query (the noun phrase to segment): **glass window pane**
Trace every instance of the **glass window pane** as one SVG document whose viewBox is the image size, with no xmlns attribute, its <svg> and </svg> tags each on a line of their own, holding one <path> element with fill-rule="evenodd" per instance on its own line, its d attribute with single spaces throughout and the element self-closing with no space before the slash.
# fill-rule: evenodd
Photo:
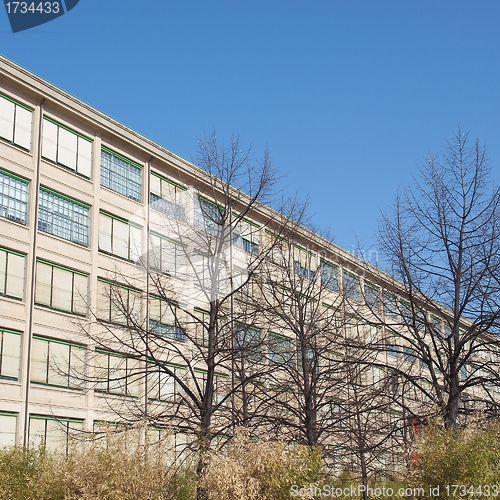
<svg viewBox="0 0 500 500">
<path fill-rule="evenodd" d="M 106 321 L 110 321 L 110 285 L 101 281 L 97 281 L 97 309 L 96 314 L 99 319 Z"/>
<path fill-rule="evenodd" d="M 24 295 L 24 287 L 25 265 L 25 257 L 10 253 L 9 252 L 8 258 L 7 273 L 6 294 L 18 298 L 22 299 Z"/>
<path fill-rule="evenodd" d="M 24 148 L 29 150 L 31 145 L 32 112 L 29 111 L 19 106 L 16 106 L 15 124 L 14 143 Z"/>
<path fill-rule="evenodd" d="M 112 253 L 123 258 L 128 259 L 129 257 L 129 225 L 115 219 L 113 221 L 113 226 Z"/>
<path fill-rule="evenodd" d="M 108 369 L 109 354 L 96 352 L 94 358 L 94 378 L 96 383 L 94 389 L 98 391 L 108 391 L 108 377 L 109 367 Z"/>
<path fill-rule="evenodd" d="M 156 176 L 151 174 L 150 179 L 150 192 L 158 196 L 161 196 L 161 182 L 160 178 Z"/>
<path fill-rule="evenodd" d="M 111 245 L 112 237 L 112 227 L 113 219 L 101 213 L 99 221 L 99 249 L 111 253 L 112 251 L 112 243 Z"/>
<path fill-rule="evenodd" d="M 44 119 L 43 122 L 43 133 L 42 152 L 42 156 L 52 161 L 57 162 L 57 135 L 58 127 L 53 123 L 49 121 Z"/>
<path fill-rule="evenodd" d="M 86 140 L 78 136 L 78 150 L 77 169 L 78 173 L 90 178 L 91 174 L 91 168 L 92 146 L 92 142 Z"/>
<path fill-rule="evenodd" d="M 48 342 L 44 340 L 38 339 L 33 339 L 32 346 L 32 356 L 31 379 L 33 381 L 45 383 L 47 382 L 48 354 Z"/>
<path fill-rule="evenodd" d="M 10 101 L 0 96 L 0 137 L 1 137 L 13 143 L 14 133 L 14 121 L 15 105 Z"/>
<path fill-rule="evenodd" d="M 29 429 L 29 443 L 30 447 L 38 448 L 38 447 L 42 446 L 45 441 L 46 429 L 46 420 L 37 418 L 30 418 Z"/>
<path fill-rule="evenodd" d="M 51 307 L 52 276 L 52 266 L 42 263 L 38 262 L 37 265 L 36 283 L 35 300 L 36 303 Z"/>
<path fill-rule="evenodd" d="M 161 316 L 160 307 L 160 300 L 155 298 L 150 298 L 150 302 L 149 313 L 150 319 L 154 321 L 160 321 Z"/>
<path fill-rule="evenodd" d="M 130 259 L 135 262 L 140 262 L 142 255 L 142 232 L 141 228 L 138 228 L 134 226 L 130 226 Z"/>
<path fill-rule="evenodd" d="M 74 279 L 73 298 L 73 312 L 77 314 L 86 315 L 87 311 L 88 297 L 88 277 L 81 275 L 75 273 L 73 279 Z"/>
<path fill-rule="evenodd" d="M 6 377 L 19 378 L 20 360 L 21 339 L 21 335 L 9 333 L 10 332 L 3 332 L 2 354 L 1 371 L 1 375 Z"/>
<path fill-rule="evenodd" d="M 53 268 L 52 295 L 52 307 L 58 309 L 63 310 L 68 312 L 72 312 L 72 302 L 73 280 L 73 273 L 56 267 Z"/>
<path fill-rule="evenodd" d="M 86 350 L 75 346 L 71 346 L 70 351 L 70 364 L 69 373 L 70 381 L 69 383 L 70 387 L 75 387 L 80 388 L 84 386 L 85 376 L 85 358 Z"/>
<path fill-rule="evenodd" d="M 17 418 L 13 415 L 6 415 L 0 414 L 0 448 L 14 446 L 16 443 L 16 422 Z"/>
<path fill-rule="evenodd" d="M 111 286 L 110 291 L 111 312 L 110 321 L 114 323 L 121 324 L 127 324 L 127 316 L 130 312 L 130 308 L 128 303 L 128 299 L 129 295 L 128 290 L 117 286 Z"/>
<path fill-rule="evenodd" d="M 68 386 L 69 362 L 69 346 L 67 345 L 54 342 L 49 342 L 49 356 L 48 379 L 48 383 L 51 384 L 66 387 Z"/>
<path fill-rule="evenodd" d="M 0 294 L 5 294 L 6 279 L 7 257 L 7 252 L 0 250 Z"/>
<path fill-rule="evenodd" d="M 125 394 L 126 392 L 126 358 L 125 357 L 111 356 L 109 358 L 109 391 L 113 393 Z"/>
<path fill-rule="evenodd" d="M 54 420 L 47 420 L 46 428 L 45 445 L 46 450 L 52 452 L 56 451 L 60 451 L 64 452 L 66 450 L 67 436 L 67 423 Z"/>
<path fill-rule="evenodd" d="M 74 133 L 70 132 L 60 126 L 59 128 L 57 158 L 57 162 L 73 170 L 76 170 L 77 150 L 77 137 Z"/>
<path fill-rule="evenodd" d="M 148 398 L 151 399 L 159 399 L 159 375 L 158 371 L 153 371 L 155 372 L 150 372 L 148 376 Z"/>
</svg>

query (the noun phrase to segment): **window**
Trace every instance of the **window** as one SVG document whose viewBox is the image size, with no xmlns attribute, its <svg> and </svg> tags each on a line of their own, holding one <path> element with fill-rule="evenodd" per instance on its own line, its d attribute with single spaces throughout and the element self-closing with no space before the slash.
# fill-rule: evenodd
<svg viewBox="0 0 500 500">
<path fill-rule="evenodd" d="M 269 361 L 273 364 L 283 365 L 284 364 L 291 366 L 293 365 L 292 343 L 290 338 L 270 332 L 268 334 L 268 349 Z"/>
<path fill-rule="evenodd" d="M 411 347 L 406 346 L 404 347 L 403 348 L 403 356 L 405 361 L 408 361 L 412 363 L 416 360 L 415 350 Z"/>
<path fill-rule="evenodd" d="M 0 248 L 0 296 L 5 296 L 16 299 L 23 300 L 24 294 L 25 266 L 26 255 L 3 248 Z"/>
<path fill-rule="evenodd" d="M 298 349 L 297 356 L 297 365 L 299 370 L 304 370 L 303 357 L 305 358 L 305 368 L 306 372 L 319 374 L 319 358 L 318 354 L 313 346 L 307 344 L 304 348 L 302 353 L 302 349 Z"/>
<path fill-rule="evenodd" d="M 198 197 L 194 203 L 194 224 L 195 228 L 204 231 L 208 234 L 215 237 L 219 237 L 221 233 L 221 227 L 224 222 L 224 218 L 225 212 L 224 208 L 212 202 L 201 197 Z"/>
<path fill-rule="evenodd" d="M 142 254 L 142 229 L 138 226 L 132 224 L 125 220 L 104 212 L 100 212 L 99 239 L 99 250 L 134 262 L 139 262 Z"/>
<path fill-rule="evenodd" d="M 34 415 L 30 415 L 29 430 L 29 441 L 30 447 L 38 448 L 42 446 L 49 452 L 56 452 L 69 453 L 71 446 L 76 438 L 83 432 L 83 420 L 76 419 L 58 418 Z"/>
<path fill-rule="evenodd" d="M 148 399 L 168 402 L 178 400 L 181 390 L 177 378 L 184 380 L 186 375 L 186 368 L 174 365 L 165 364 L 164 367 L 160 366 L 151 367 L 148 374 Z M 175 377 L 166 372 L 166 369 L 173 373 Z"/>
<path fill-rule="evenodd" d="M 412 325 L 413 321 L 413 316 L 412 307 L 410 303 L 406 301 L 402 300 L 400 300 L 400 314 L 403 321 L 406 325 Z"/>
<path fill-rule="evenodd" d="M 359 277 L 344 269 L 343 272 L 343 286 L 344 292 L 347 298 L 351 299 L 358 302 L 360 301 L 360 284 Z"/>
<path fill-rule="evenodd" d="M 322 260 L 320 265 L 321 267 L 321 284 L 328 289 L 334 291 L 339 291 L 338 274 L 338 266 L 332 264 Z"/>
<path fill-rule="evenodd" d="M 77 271 L 44 261 L 38 260 L 37 265 L 35 299 L 36 304 L 71 313 L 81 315 L 86 315 L 87 311 L 88 295 L 88 274 Z"/>
<path fill-rule="evenodd" d="M 443 325 L 441 320 L 437 317 L 433 315 L 430 316 L 430 321 L 431 335 L 435 337 L 442 337 L 442 331 Z"/>
<path fill-rule="evenodd" d="M 240 248 L 249 253 L 256 255 L 259 253 L 259 230 L 258 226 L 245 220 L 241 220 L 233 231 L 233 243 L 236 247 Z"/>
<path fill-rule="evenodd" d="M 307 279 L 312 280 L 314 279 L 316 267 L 316 260 L 314 254 L 300 247 L 295 246 L 294 249 L 294 265 L 295 273 L 300 276 Z"/>
<path fill-rule="evenodd" d="M 48 339 L 34 335 L 32 347 L 32 359 L 31 382 L 39 383 L 68 388 L 83 388 L 84 384 L 85 347 L 60 340 Z"/>
<path fill-rule="evenodd" d="M 384 314 L 388 317 L 395 319 L 398 317 L 396 300 L 395 296 L 387 292 L 384 292 L 383 297 Z"/>
<path fill-rule="evenodd" d="M 384 378 L 385 374 L 383 368 L 382 368 L 372 365 L 368 367 L 367 378 L 367 382 L 369 385 L 378 386 Z"/>
<path fill-rule="evenodd" d="M 0 412 L 0 450 L 4 447 L 10 447 L 16 445 L 16 429 L 17 413 Z"/>
<path fill-rule="evenodd" d="M 151 268 L 168 274 L 171 276 L 182 278 L 186 270 L 186 257 L 184 247 L 179 243 L 157 234 L 151 232 L 149 241 L 150 243 L 151 257 L 150 264 Z"/>
<path fill-rule="evenodd" d="M 131 322 L 139 321 L 138 315 L 140 308 L 140 291 L 123 285 L 112 283 L 98 277 L 97 304 L 97 310 L 96 314 L 98 319 L 120 325 L 126 325 Z"/>
<path fill-rule="evenodd" d="M 217 405 L 222 402 L 222 400 L 227 391 L 225 390 L 227 386 L 227 376 L 219 373 L 214 373 L 213 384 L 214 389 L 213 396 L 213 403 Z M 194 372 L 196 382 L 198 386 L 197 390 L 202 394 L 205 392 L 206 388 L 207 377 L 207 373 L 205 370 L 195 369 Z"/>
<path fill-rule="evenodd" d="M 388 355 L 396 357 L 400 357 L 401 355 L 401 347 L 398 345 L 394 344 L 387 340 L 386 343 L 386 350 Z"/>
<path fill-rule="evenodd" d="M 84 246 L 88 246 L 89 219 L 89 206 L 80 202 L 50 190 L 42 187 L 40 191 L 38 229 L 42 231 L 76 243 Z"/>
<path fill-rule="evenodd" d="M 31 143 L 32 113 L 33 110 L 15 101 L 4 95 L 0 94 L 0 137 L 27 150 L 30 150 Z"/>
<path fill-rule="evenodd" d="M 218 295 L 227 293 L 230 285 L 226 270 L 226 262 L 219 256 L 212 256 L 196 253 L 191 258 L 191 264 L 193 275 L 194 283 L 202 288 L 204 293 L 214 297 Z"/>
<path fill-rule="evenodd" d="M 182 196 L 186 189 L 154 172 L 151 172 L 150 179 L 150 204 L 153 209 L 180 220 L 185 220 L 185 210 L 183 204 Z"/>
<path fill-rule="evenodd" d="M 22 178 L 9 173 L 0 169 L 0 216 L 23 224 L 27 224 L 28 183 L 28 181 Z"/>
<path fill-rule="evenodd" d="M 380 294 L 380 288 L 373 285 L 365 282 L 364 287 L 364 296 L 366 305 L 372 310 L 376 310 L 376 311 L 380 310 L 381 305 Z"/>
<path fill-rule="evenodd" d="M 201 309 L 195 308 L 191 320 L 192 325 L 192 329 L 194 333 L 194 341 L 197 346 L 204 347 L 208 347 L 208 329 L 209 317 L 210 313 Z"/>
<path fill-rule="evenodd" d="M 236 325 L 234 337 L 234 347 L 241 358 L 246 358 L 255 361 L 260 361 L 262 358 L 262 349 L 261 330 L 254 327 L 243 325 Z"/>
<path fill-rule="evenodd" d="M 21 332 L 14 331 L 0 328 L 0 378 L 5 378 L 15 380 L 19 379 L 21 344 Z"/>
<path fill-rule="evenodd" d="M 101 151 L 101 160 L 100 181 L 101 185 L 126 196 L 136 201 L 141 201 L 141 175 L 142 166 L 124 157 L 113 151 L 103 147 Z"/>
<path fill-rule="evenodd" d="M 96 379 L 95 390 L 99 392 L 136 397 L 140 396 L 142 374 L 144 370 L 141 370 L 139 361 L 119 353 L 98 350 L 95 354 L 95 366 L 94 375 Z"/>
<path fill-rule="evenodd" d="M 270 249 L 268 257 L 275 264 L 284 267 L 287 261 L 286 257 L 288 256 L 289 252 L 289 245 L 287 240 L 278 236 L 267 230 L 266 229 L 265 234 L 266 249 Z"/>
<path fill-rule="evenodd" d="M 87 138 L 68 128 L 44 116 L 43 123 L 42 156 L 47 159 L 59 165 L 63 166 L 84 176 L 90 178 L 91 172 L 92 140 Z"/>
<path fill-rule="evenodd" d="M 184 330 L 179 325 L 179 314 L 181 313 L 181 309 L 176 305 L 172 303 L 169 303 L 156 297 L 150 297 L 149 320 L 149 328 L 152 333 L 158 336 L 163 336 L 174 340 L 185 341 L 186 337 Z"/>
</svg>

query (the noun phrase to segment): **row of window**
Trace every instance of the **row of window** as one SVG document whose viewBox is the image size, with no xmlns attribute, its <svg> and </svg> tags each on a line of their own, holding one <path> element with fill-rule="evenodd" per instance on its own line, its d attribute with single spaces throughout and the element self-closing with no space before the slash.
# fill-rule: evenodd
<svg viewBox="0 0 500 500">
<path fill-rule="evenodd" d="M 35 304 L 77 315 L 86 315 L 88 308 L 88 274 L 39 259 L 37 263 L 35 298 Z M 133 311 L 140 302 L 140 290 L 111 283 L 103 279 L 98 279 L 98 301 L 97 318 L 119 324 L 127 324 L 127 317 L 124 311 Z M 5 248 L 0 248 L 0 295 L 22 300 L 24 295 L 25 255 Z M 184 265 L 184 253 L 177 243 L 152 233 L 152 267 L 178 276 Z M 129 256 L 139 237 L 138 228 L 101 213 L 103 225 L 107 225 L 108 231 L 103 231 L 103 240 L 110 245 L 105 249 L 120 251 Z M 158 299 L 150 298 L 150 327 L 177 340 L 183 340 L 183 332 L 175 323 L 176 314 L 172 305 L 167 305 Z M 396 312 L 403 314 L 408 305 L 401 300 L 398 307 L 395 297 L 389 294 L 384 294 L 384 312 L 389 317 L 394 317 Z M 421 321 L 429 323 L 435 334 L 441 334 L 446 327 L 440 319 L 432 315 L 427 319 L 423 310 Z M 365 299 L 371 307 L 376 307 L 370 295 L 374 289 L 370 285 L 365 285 Z M 279 299 L 285 303 L 284 295 Z M 376 294 L 375 300 L 380 300 Z"/>
<path fill-rule="evenodd" d="M 28 444 L 36 449 L 42 446 L 49 452 L 57 452 L 68 453 L 72 447 L 80 445 L 84 434 L 84 421 L 80 419 L 49 416 L 45 415 L 30 415 Z M 162 430 L 148 427 L 147 434 L 147 443 L 152 444 L 168 442 L 172 449 L 165 452 L 172 453 L 171 459 L 173 460 L 185 451 L 186 445 L 189 441 L 188 436 L 182 433 L 172 434 L 171 430 Z M 14 446 L 16 442 L 16 430 L 18 413 L 0 411 L 0 449 L 6 446 Z M 97 438 L 113 439 L 113 432 L 117 433 L 116 437 L 122 442 L 128 437 L 121 432 L 128 429 L 125 425 L 94 421 L 94 433 Z M 133 436 L 134 444 L 137 437 Z"/>
<path fill-rule="evenodd" d="M 91 178 L 92 154 L 92 139 L 81 134 L 70 128 L 47 117 L 44 117 L 42 127 L 42 158 L 79 174 L 87 178 Z M 142 195 L 142 165 L 103 146 L 101 150 L 100 179 L 101 185 L 136 201 L 141 201 Z M 0 93 L 0 138 L 29 151 L 31 147 L 32 121 L 32 109 Z M 151 197 L 150 201 L 155 209 L 180 219 L 184 218 L 183 209 L 178 199 L 178 194 L 185 189 L 159 176 L 151 176 Z"/>
</svg>

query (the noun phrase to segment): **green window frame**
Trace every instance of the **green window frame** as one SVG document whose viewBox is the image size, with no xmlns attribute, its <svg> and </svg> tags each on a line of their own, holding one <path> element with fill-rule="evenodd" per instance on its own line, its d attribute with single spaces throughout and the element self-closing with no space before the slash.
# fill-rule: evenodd
<svg viewBox="0 0 500 500">
<path fill-rule="evenodd" d="M 346 297 L 357 302 L 361 301 L 360 282 L 360 278 L 356 275 L 346 269 L 343 269 L 343 287 L 344 293 Z"/>
<path fill-rule="evenodd" d="M 125 157 L 114 151 L 103 146 L 101 150 L 100 181 L 101 185 L 125 196 L 135 201 L 140 202 L 142 198 L 142 171 L 143 167 L 139 164 Z"/>
<path fill-rule="evenodd" d="M 170 276 L 182 279 L 186 277 L 187 265 L 187 259 L 185 247 L 181 243 L 154 232 L 151 232 L 149 237 L 150 255 L 150 265 L 151 269 L 165 273 Z"/>
<path fill-rule="evenodd" d="M 150 175 L 150 204 L 151 208 L 164 214 L 182 221 L 184 221 L 186 217 L 184 205 L 183 194 L 187 188 L 180 185 L 155 172 L 152 171 Z"/>
<path fill-rule="evenodd" d="M 42 157 L 58 165 L 62 166 L 87 178 L 91 177 L 92 145 L 92 140 L 65 126 L 49 118 L 44 116 L 43 120 L 42 143 Z"/>
<path fill-rule="evenodd" d="M 23 178 L 1 169 L 0 170 L 0 217 L 26 225 L 28 214 L 28 189 L 29 181 Z"/>
<path fill-rule="evenodd" d="M 4 94 L 0 93 L 0 138 L 8 142 L 24 149 L 30 152 L 31 147 L 32 121 L 33 109 L 26 106 Z"/>
<path fill-rule="evenodd" d="M 25 277 L 26 255 L 6 248 L 0 247 L 0 295 L 22 301 L 24 298 Z"/>
<path fill-rule="evenodd" d="M 271 332 L 268 332 L 268 359 L 271 364 L 293 366 L 293 347 L 292 340 L 288 337 Z"/>
<path fill-rule="evenodd" d="M 19 380 L 21 355 L 21 348 L 22 332 L 3 328 L 0 327 L 0 379 Z"/>
<path fill-rule="evenodd" d="M 154 401 L 169 402 L 179 401 L 182 391 L 178 379 L 185 380 L 187 372 L 186 367 L 168 363 L 158 363 L 151 366 L 148 371 L 148 380 L 147 384 L 148 388 L 148 400 Z M 175 375 L 172 376 L 169 371 Z"/>
<path fill-rule="evenodd" d="M 86 316 L 88 308 L 88 273 L 85 273 L 37 258 L 36 286 L 35 291 L 35 304 L 61 311 L 81 316 Z"/>
<path fill-rule="evenodd" d="M 34 335 L 32 343 L 32 353 L 30 379 L 32 383 L 65 388 L 83 390 L 85 383 L 86 347 L 75 343 Z"/>
<path fill-rule="evenodd" d="M 338 266 L 322 259 L 320 263 L 321 275 L 321 285 L 330 290 L 336 292 L 340 291 L 339 283 L 338 270 Z"/>
<path fill-rule="evenodd" d="M 78 244 L 87 247 L 89 243 L 89 210 L 90 206 L 79 201 L 56 192 L 44 187 L 40 187 L 38 230 L 39 230 Z"/>
<path fill-rule="evenodd" d="M 112 282 L 102 278 L 98 278 L 97 283 L 98 288 L 97 291 L 97 306 L 96 317 L 100 320 L 121 326 L 125 326 L 130 322 L 139 321 L 139 316 L 141 307 L 141 291 L 122 284 Z"/>
<path fill-rule="evenodd" d="M 69 454 L 72 444 L 79 442 L 75 439 L 82 436 L 84 420 L 80 419 L 48 416 L 31 414 L 29 424 L 29 446 L 36 449 L 43 447 L 46 451 L 53 452 L 61 452 Z"/>
<path fill-rule="evenodd" d="M 105 393 L 131 397 L 136 398 L 140 396 L 141 390 L 142 380 L 144 376 L 140 361 L 121 353 L 97 349 L 95 353 L 94 362 L 95 391 Z"/>
<path fill-rule="evenodd" d="M 126 220 L 106 212 L 100 210 L 99 221 L 99 251 L 133 262 L 140 262 L 142 257 L 142 228 L 138 225 L 131 223 Z"/>
<path fill-rule="evenodd" d="M 12 412 L 4 412 L 0 411 L 0 450 L 4 447 L 13 447 L 16 443 L 16 435 L 17 419 L 18 413 Z"/>
</svg>

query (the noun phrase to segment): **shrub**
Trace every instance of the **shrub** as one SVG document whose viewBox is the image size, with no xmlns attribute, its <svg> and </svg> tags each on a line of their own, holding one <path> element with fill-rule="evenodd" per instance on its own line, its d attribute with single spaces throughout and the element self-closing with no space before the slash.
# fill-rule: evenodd
<svg viewBox="0 0 500 500">
<path fill-rule="evenodd" d="M 54 458 L 40 449 L 9 448 L 0 450 L 0 500 L 64 500 L 64 489 L 61 485 L 60 476 L 56 473 L 57 469 Z"/>
<path fill-rule="evenodd" d="M 422 430 L 422 434 L 418 436 L 416 442 L 417 448 L 416 461 L 410 474 L 410 486 L 423 487 L 427 493 L 430 487 L 440 485 L 440 494 L 442 498 L 448 497 L 445 486 L 454 484 L 465 485 L 492 485 L 500 483 L 500 424 L 495 424 L 485 428 L 480 428 L 477 422 L 470 425 L 464 429 L 446 429 L 437 422 L 433 422 Z"/>
<path fill-rule="evenodd" d="M 211 454 L 208 468 L 204 476 L 203 485 L 209 491 L 209 500 L 282 500 L 292 498 L 291 491 L 292 484 L 301 487 L 315 487 L 322 478 L 322 454 L 318 448 L 297 445 L 292 446 L 280 441 L 251 441 L 245 431 L 239 431 L 227 450 Z"/>
<path fill-rule="evenodd" d="M 46 453 L 42 450 L 15 448 L 0 450 L 0 500 L 193 500 L 196 487 L 194 475 L 188 467 L 174 470 L 164 458 L 166 453 L 165 446 L 160 443 L 150 448 L 140 445 L 140 429 L 134 429 L 108 439 L 106 448 L 97 443 L 82 443 L 67 455 Z"/>
</svg>

